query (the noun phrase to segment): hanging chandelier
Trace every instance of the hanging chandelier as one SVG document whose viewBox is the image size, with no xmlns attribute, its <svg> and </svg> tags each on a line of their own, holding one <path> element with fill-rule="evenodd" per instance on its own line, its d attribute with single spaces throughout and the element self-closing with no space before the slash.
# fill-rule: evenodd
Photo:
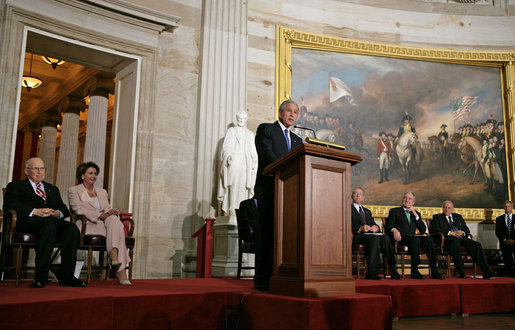
<svg viewBox="0 0 515 330">
<path fill-rule="evenodd" d="M 52 66 L 53 69 L 55 70 L 57 66 L 65 63 L 65 61 L 63 60 L 50 57 L 46 56 L 41 56 L 44 61 Z"/>
<path fill-rule="evenodd" d="M 28 92 L 32 91 L 30 90 L 38 87 L 42 84 L 42 80 L 36 77 L 32 76 L 32 70 L 33 54 L 31 54 L 31 58 L 30 65 L 29 75 L 27 76 L 24 75 L 22 78 L 22 87 L 26 87 Z"/>
</svg>

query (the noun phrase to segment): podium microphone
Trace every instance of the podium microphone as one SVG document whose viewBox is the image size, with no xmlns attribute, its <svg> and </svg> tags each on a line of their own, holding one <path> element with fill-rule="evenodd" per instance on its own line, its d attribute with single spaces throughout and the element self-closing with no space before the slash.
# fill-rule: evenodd
<svg viewBox="0 0 515 330">
<path fill-rule="evenodd" d="M 298 125 L 294 125 L 294 129 L 295 128 L 306 130 L 312 131 L 315 139 L 316 139 L 316 134 L 314 130 L 310 128 L 304 127 Z"/>
</svg>

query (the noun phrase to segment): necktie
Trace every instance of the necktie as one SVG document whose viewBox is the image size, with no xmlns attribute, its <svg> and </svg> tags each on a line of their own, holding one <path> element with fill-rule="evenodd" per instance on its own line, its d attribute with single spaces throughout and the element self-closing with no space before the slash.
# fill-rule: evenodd
<svg viewBox="0 0 515 330">
<path fill-rule="evenodd" d="M 361 205 L 359 208 L 359 212 L 361 217 L 364 224 L 366 224 L 366 220 L 364 211 Z"/>
<path fill-rule="evenodd" d="M 292 150 L 291 149 L 290 141 L 288 131 L 288 129 L 284 129 L 284 132 L 287 145 L 288 151 Z"/>
<path fill-rule="evenodd" d="M 405 209 L 406 216 L 408 220 L 408 223 L 411 224 L 410 213 L 406 210 Z"/>
<path fill-rule="evenodd" d="M 46 195 L 41 186 L 41 183 L 38 183 L 36 186 L 36 194 L 43 199 L 43 200 L 46 204 Z"/>
<path fill-rule="evenodd" d="M 448 216 L 448 218 L 450 226 L 450 230 L 452 231 L 456 231 L 458 230 L 453 221 L 451 216 Z"/>
<path fill-rule="evenodd" d="M 510 237 L 511 237 L 512 231 L 513 230 L 512 225 L 513 225 L 512 223 L 512 219 L 511 215 L 508 215 L 508 232 Z"/>
</svg>

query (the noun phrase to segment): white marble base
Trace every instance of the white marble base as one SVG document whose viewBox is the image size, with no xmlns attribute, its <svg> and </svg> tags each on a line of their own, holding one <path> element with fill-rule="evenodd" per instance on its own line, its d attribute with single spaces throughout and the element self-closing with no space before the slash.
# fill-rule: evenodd
<svg viewBox="0 0 515 330">
<path fill-rule="evenodd" d="M 236 276 L 238 256 L 238 243 L 237 245 L 238 236 L 237 225 L 233 224 L 230 216 L 221 216 L 216 218 L 214 229 L 214 245 L 213 254 L 214 256 L 212 264 L 212 276 Z"/>
</svg>

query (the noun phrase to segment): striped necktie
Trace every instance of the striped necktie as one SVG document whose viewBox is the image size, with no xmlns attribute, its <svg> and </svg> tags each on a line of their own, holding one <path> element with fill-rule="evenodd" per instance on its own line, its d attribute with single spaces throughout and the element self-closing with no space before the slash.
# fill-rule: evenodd
<svg viewBox="0 0 515 330">
<path fill-rule="evenodd" d="M 41 182 L 39 182 L 36 186 L 36 194 L 43 199 L 43 200 L 46 204 L 46 195 L 42 187 Z"/>
</svg>

